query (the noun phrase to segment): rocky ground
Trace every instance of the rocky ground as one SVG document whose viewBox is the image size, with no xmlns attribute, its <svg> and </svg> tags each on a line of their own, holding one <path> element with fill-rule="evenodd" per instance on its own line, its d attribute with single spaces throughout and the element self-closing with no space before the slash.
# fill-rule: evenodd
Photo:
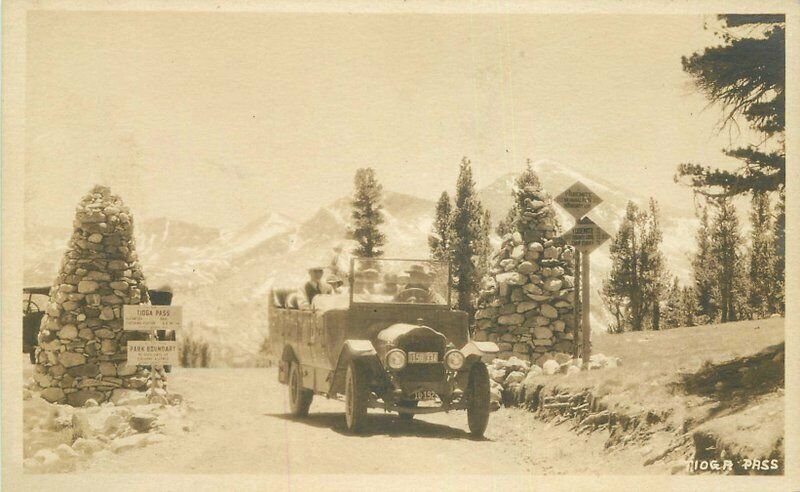
<svg viewBox="0 0 800 492">
<path fill-rule="evenodd" d="M 644 468 L 639 450 L 624 449 L 609 453 L 604 449 L 602 435 L 576 435 L 563 427 L 539 421 L 534 414 L 515 408 L 505 408 L 493 413 L 485 439 L 473 440 L 468 433 L 465 412 L 420 416 L 411 422 L 400 421 L 396 416 L 373 411 L 374 417 L 364 436 L 349 436 L 344 429 L 343 402 L 314 399 L 308 419 L 289 418 L 285 386 L 278 384 L 275 369 L 182 369 L 173 374 L 171 387 L 192 396 L 187 407 L 186 421 L 191 427 L 165 430 L 163 436 L 146 446 L 126 446 L 97 453 L 91 459 L 76 461 L 75 471 L 96 473 L 134 473 L 142 469 L 152 473 L 211 473 L 336 474 L 340 473 L 437 474 L 512 474 L 527 473 L 568 474 L 576 473 L 617 474 L 670 473 L 664 466 Z"/>
<path fill-rule="evenodd" d="M 660 332 L 642 332 L 597 337 L 595 347 L 598 353 L 588 363 L 589 371 L 579 371 L 580 360 L 547 361 L 543 369 L 514 361 L 497 361 L 491 368 L 495 394 L 500 390 L 505 404 L 530 409 L 542 420 L 566 427 L 579 434 L 600 432 L 607 437 L 604 446 L 608 449 L 638 447 L 642 449 L 645 465 L 685 461 L 687 457 L 706 462 L 712 472 L 717 463 L 731 462 L 727 474 L 781 474 L 784 468 L 784 393 L 785 371 L 784 320 L 779 318 L 683 328 Z M 767 470 L 754 461 L 771 463 Z"/>
<path fill-rule="evenodd" d="M 219 473 L 331 474 L 348 473 L 428 474 L 441 473 L 614 475 L 637 474 L 688 474 L 688 460 L 702 455 L 707 459 L 768 457 L 777 449 L 782 460 L 783 390 L 777 367 L 783 335 L 783 319 L 596 338 L 596 350 L 615 362 L 590 371 L 567 371 L 551 375 L 535 371 L 512 391 L 503 390 L 507 405 L 492 414 L 485 439 L 473 440 L 468 433 L 464 412 L 420 416 L 410 423 L 376 410 L 365 435 L 354 436 L 345 433 L 342 402 L 315 398 L 308 418 L 297 419 L 289 417 L 286 386 L 278 384 L 275 369 L 175 369 L 169 377 L 170 391 L 184 395 L 183 402 L 171 405 L 132 401 L 79 408 L 50 404 L 32 394 L 24 402 L 26 471 L 31 472 L 72 471 L 84 472 Z"/>
</svg>

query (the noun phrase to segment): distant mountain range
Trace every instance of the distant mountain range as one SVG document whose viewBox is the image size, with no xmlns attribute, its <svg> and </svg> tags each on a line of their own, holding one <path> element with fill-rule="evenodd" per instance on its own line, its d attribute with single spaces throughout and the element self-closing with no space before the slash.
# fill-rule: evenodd
<svg viewBox="0 0 800 492">
<path fill-rule="evenodd" d="M 335 245 L 346 245 L 345 233 L 350 211 L 349 197 L 345 196 L 320 209 L 309 220 L 298 222 L 281 214 L 271 212 L 236 230 L 225 231 L 167 218 L 144 220 L 135 224 L 137 250 L 150 287 L 171 286 L 175 293 L 174 303 L 183 305 L 187 332 L 212 343 L 216 361 L 234 365 L 249 365 L 267 333 L 266 295 L 271 285 L 292 286 L 303 282 L 308 266 L 329 264 Z M 384 194 L 385 222 L 383 229 L 387 237 L 386 257 L 428 257 L 427 240 L 433 219 L 435 201 L 386 190 Z M 644 204 L 647 199 L 552 161 L 538 161 L 533 165 L 545 189 L 555 196 L 576 181 L 581 181 L 603 198 L 604 202 L 588 215 L 613 235 L 619 226 L 629 198 Z M 66 228 L 35 228 L 26 224 L 24 285 L 49 285 L 53 280 L 71 232 Z M 663 248 L 671 271 L 684 279 L 689 279 L 689 256 L 694 246 L 693 235 L 698 222 L 690 213 L 662 206 Z M 491 214 L 494 225 L 505 216 L 512 201 L 511 194 L 516 174 L 508 174 L 479 189 L 480 199 Z M 592 279 L 596 286 L 611 267 L 606 246 L 592 254 Z M 595 329 L 603 330 L 605 313 L 594 291 L 593 316 Z M 564 229 L 571 227 L 573 219 L 556 205 Z"/>
</svg>

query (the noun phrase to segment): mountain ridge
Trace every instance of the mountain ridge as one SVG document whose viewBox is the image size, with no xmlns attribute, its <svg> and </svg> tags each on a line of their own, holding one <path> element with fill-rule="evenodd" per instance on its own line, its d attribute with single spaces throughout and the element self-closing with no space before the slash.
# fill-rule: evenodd
<svg viewBox="0 0 800 492">
<path fill-rule="evenodd" d="M 324 206 L 305 221 L 297 221 L 279 213 L 268 211 L 240 228 L 227 231 L 162 217 L 137 221 L 134 231 L 139 255 L 149 286 L 170 285 L 175 292 L 174 303 L 183 305 L 188 334 L 209 340 L 216 349 L 218 358 L 235 365 L 248 365 L 266 335 L 266 294 L 273 285 L 289 286 L 302 284 L 309 265 L 329 265 L 336 245 L 349 249 L 351 243 L 345 237 L 350 211 L 349 197 L 344 196 Z M 386 189 L 384 195 L 385 222 L 382 227 L 387 237 L 386 257 L 428 258 L 427 238 L 433 222 L 436 201 Z M 609 185 L 590 177 L 584 178 L 569 168 L 539 161 L 539 177 L 545 189 L 557 194 L 577 180 L 597 189 L 605 201 L 588 215 L 613 235 L 621 222 L 628 199 L 647 200 L 622 190 L 606 190 Z M 25 284 L 51 284 L 71 231 L 67 228 L 42 230 L 26 228 Z M 693 216 L 664 216 L 664 251 L 671 269 L 679 271 L 682 278 L 688 278 L 689 267 L 685 237 L 693 237 Z M 493 226 L 505 215 L 512 202 L 511 190 L 517 173 L 509 173 L 478 189 L 477 194 L 491 214 Z M 607 243 L 592 255 L 592 283 L 597 285 L 610 268 Z M 596 289 L 592 291 L 594 327 L 602 328 L 605 316 Z M 554 205 L 564 229 L 569 228 L 574 221 L 559 205 Z"/>
</svg>

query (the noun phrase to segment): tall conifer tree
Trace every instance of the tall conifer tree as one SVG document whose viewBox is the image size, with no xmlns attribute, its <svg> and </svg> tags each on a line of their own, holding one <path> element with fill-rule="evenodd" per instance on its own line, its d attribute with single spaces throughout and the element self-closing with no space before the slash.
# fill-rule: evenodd
<svg viewBox="0 0 800 492">
<path fill-rule="evenodd" d="M 448 193 L 444 191 L 437 202 L 432 230 L 429 236 L 428 241 L 431 257 L 436 260 L 445 261 L 451 259 L 451 247 L 452 225 L 453 213 L 451 200 Z"/>
<path fill-rule="evenodd" d="M 752 198 L 750 220 L 751 224 L 748 277 L 749 289 L 748 304 L 754 315 L 763 318 L 772 312 L 774 307 L 774 295 L 776 291 L 775 266 L 775 251 L 774 226 L 769 195 L 764 192 L 755 192 Z"/>
<path fill-rule="evenodd" d="M 711 248 L 711 229 L 708 206 L 704 206 L 700 215 L 700 226 L 696 234 L 697 251 L 692 261 L 694 284 L 694 292 L 696 299 L 698 322 L 702 324 L 715 320 L 718 312 L 718 306 L 715 289 L 715 263 Z"/>
<path fill-rule="evenodd" d="M 354 194 L 351 202 L 352 206 L 351 223 L 348 229 L 348 238 L 355 240 L 357 244 L 353 251 L 354 256 L 365 258 L 381 257 L 383 253 L 382 247 L 386 244 L 386 238 L 379 228 L 384 222 L 382 198 L 382 186 L 377 180 L 374 169 L 370 168 L 357 169 L 354 180 Z"/>
<path fill-rule="evenodd" d="M 468 313 L 471 320 L 474 313 L 481 277 L 485 271 L 484 265 L 488 263 L 488 218 L 476 193 L 470 162 L 465 156 L 462 160 L 456 186 L 455 203 L 452 221 L 452 253 L 454 290 L 456 295 L 456 307 Z"/>
<path fill-rule="evenodd" d="M 736 210 L 730 199 L 726 198 L 720 198 L 717 203 L 711 234 L 711 252 L 715 261 L 715 277 L 717 290 L 719 294 L 719 318 L 721 322 L 735 321 L 740 318 L 737 308 L 740 304 L 743 291 L 742 278 L 743 268 L 741 248 L 742 242 Z"/>
<path fill-rule="evenodd" d="M 647 328 L 658 329 L 660 321 L 660 307 L 659 302 L 665 287 L 666 266 L 660 248 L 662 237 L 659 225 L 658 210 L 656 203 L 651 199 L 648 210 L 641 210 L 634 202 L 629 202 L 621 226 L 610 247 L 612 267 L 603 289 L 603 297 L 606 304 L 618 320 L 615 332 L 629 330 L 638 331 Z"/>
</svg>

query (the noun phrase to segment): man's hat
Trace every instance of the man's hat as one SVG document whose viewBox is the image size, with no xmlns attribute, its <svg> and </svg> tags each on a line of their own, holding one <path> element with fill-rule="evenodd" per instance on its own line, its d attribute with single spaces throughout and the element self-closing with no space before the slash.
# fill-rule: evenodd
<svg viewBox="0 0 800 492">
<path fill-rule="evenodd" d="M 308 269 L 308 271 L 309 273 L 314 272 L 323 272 L 324 270 L 324 268 L 319 266 L 315 266 Z"/>
<path fill-rule="evenodd" d="M 327 278 L 326 283 L 331 284 L 343 284 L 343 281 L 339 277 L 335 275 L 332 275 Z"/>
<path fill-rule="evenodd" d="M 426 274 L 426 272 L 424 266 L 419 264 L 414 264 L 409 267 L 409 269 L 405 271 L 407 272 L 405 273 L 412 274 Z"/>
</svg>

